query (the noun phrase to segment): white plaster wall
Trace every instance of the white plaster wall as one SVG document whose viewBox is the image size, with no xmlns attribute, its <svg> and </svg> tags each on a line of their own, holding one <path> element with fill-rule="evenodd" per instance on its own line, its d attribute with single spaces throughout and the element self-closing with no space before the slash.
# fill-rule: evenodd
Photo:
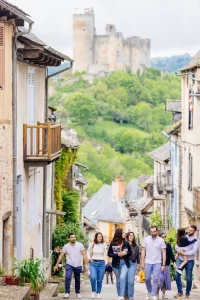
<svg viewBox="0 0 200 300">
<path fill-rule="evenodd" d="M 23 124 L 27 124 L 27 94 L 28 72 L 28 64 L 18 62 L 17 69 L 18 78 L 17 93 L 17 105 L 18 125 L 17 129 L 18 139 L 18 156 L 17 160 L 18 166 L 18 174 L 22 175 L 23 211 L 23 248 L 23 252 L 24 258 L 30 257 L 30 248 L 33 248 L 35 257 L 42 258 L 42 225 L 43 203 L 43 168 L 30 168 L 24 166 L 23 153 Z M 35 88 L 36 106 L 36 122 L 44 122 L 45 92 L 45 69 L 41 68 L 35 67 L 35 72 L 36 84 Z M 29 218 L 30 214 L 30 205 L 31 205 L 29 197 L 29 189 L 35 189 L 36 201 L 37 201 L 38 209 L 37 221 L 34 227 L 30 229 L 30 222 Z M 33 175 L 35 172 L 35 187 L 31 187 L 32 183 L 31 178 Z"/>
</svg>

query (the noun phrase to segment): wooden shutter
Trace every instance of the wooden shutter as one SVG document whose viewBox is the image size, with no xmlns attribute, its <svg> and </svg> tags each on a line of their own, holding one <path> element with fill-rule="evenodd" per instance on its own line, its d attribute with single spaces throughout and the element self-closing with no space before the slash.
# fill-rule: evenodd
<svg viewBox="0 0 200 300">
<path fill-rule="evenodd" d="M 0 89 L 3 89 L 4 88 L 5 72 L 5 29 L 4 24 L 0 24 Z"/>
</svg>

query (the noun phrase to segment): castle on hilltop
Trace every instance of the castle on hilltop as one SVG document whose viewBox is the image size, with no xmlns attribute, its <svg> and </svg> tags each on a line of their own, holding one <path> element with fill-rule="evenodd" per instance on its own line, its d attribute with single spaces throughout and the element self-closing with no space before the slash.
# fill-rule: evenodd
<svg viewBox="0 0 200 300">
<path fill-rule="evenodd" d="M 122 33 L 116 31 L 115 25 L 109 24 L 106 25 L 106 31 L 105 35 L 97 35 L 95 27 L 95 17 L 93 9 L 85 9 L 84 14 L 73 14 L 73 45 L 74 71 L 78 71 L 80 72 L 85 71 L 89 74 L 97 74 L 101 72 L 110 72 L 120 70 L 130 71 L 135 74 L 138 70 L 142 73 L 146 67 L 150 67 L 150 52 L 151 44 L 150 39 L 142 39 L 137 36 L 133 36 L 126 38 L 123 37 Z"/>
</svg>

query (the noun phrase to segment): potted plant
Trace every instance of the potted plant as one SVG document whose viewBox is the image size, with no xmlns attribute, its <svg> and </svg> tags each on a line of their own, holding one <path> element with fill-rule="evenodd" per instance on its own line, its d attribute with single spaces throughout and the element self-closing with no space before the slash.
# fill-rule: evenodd
<svg viewBox="0 0 200 300">
<path fill-rule="evenodd" d="M 26 285 L 30 286 L 32 296 L 35 296 L 35 299 L 39 299 L 39 294 L 41 287 L 44 283 L 45 282 L 44 271 L 42 268 L 42 261 L 38 259 L 32 260 L 34 259 L 26 259 L 21 261 L 17 261 L 16 260 L 14 269 L 16 275 L 21 278 L 20 285 Z"/>
<path fill-rule="evenodd" d="M 5 283 L 5 279 L 6 273 L 4 269 L 0 266 L 0 285 L 4 285 Z"/>
</svg>

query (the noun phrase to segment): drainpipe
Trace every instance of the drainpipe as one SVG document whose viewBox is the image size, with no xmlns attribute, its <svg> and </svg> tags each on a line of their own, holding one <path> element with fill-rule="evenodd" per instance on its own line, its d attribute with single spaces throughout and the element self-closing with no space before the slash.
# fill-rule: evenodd
<svg viewBox="0 0 200 300">
<path fill-rule="evenodd" d="M 43 253 L 43 257 L 46 258 L 47 256 L 46 250 L 47 240 L 46 212 L 47 194 L 47 176 L 48 172 L 47 167 L 46 165 L 43 169 L 43 229 L 42 233 L 43 237 L 43 243 L 42 247 Z M 48 75 L 48 69 L 46 69 L 45 89 L 45 122 L 48 123 L 48 80 L 52 77 L 71 69 L 73 66 L 73 61 L 71 61 L 69 66 L 61 70 L 50 75 Z M 51 209 L 53 208 L 53 204 L 54 198 L 55 197 L 51 196 Z M 52 190 L 52 194 L 54 194 L 54 181 L 53 183 Z M 50 230 L 52 230 L 52 218 L 51 216 L 51 221 Z M 52 244 L 52 236 L 50 239 L 50 244 Z M 52 170 L 54 169 L 55 163 L 53 163 Z M 54 176 L 54 172 L 52 172 L 52 176 Z"/>
<path fill-rule="evenodd" d="M 20 36 L 27 34 L 31 32 L 33 23 L 29 23 L 29 29 L 25 32 L 15 32 L 13 39 L 12 59 L 13 63 L 12 65 L 13 69 L 12 79 L 13 83 L 12 91 L 13 95 L 12 96 L 13 116 L 13 245 L 14 257 L 16 257 L 17 241 L 17 235 L 16 212 L 17 192 L 17 183 L 18 185 L 17 176 L 17 44 L 17 38 Z"/>
</svg>

